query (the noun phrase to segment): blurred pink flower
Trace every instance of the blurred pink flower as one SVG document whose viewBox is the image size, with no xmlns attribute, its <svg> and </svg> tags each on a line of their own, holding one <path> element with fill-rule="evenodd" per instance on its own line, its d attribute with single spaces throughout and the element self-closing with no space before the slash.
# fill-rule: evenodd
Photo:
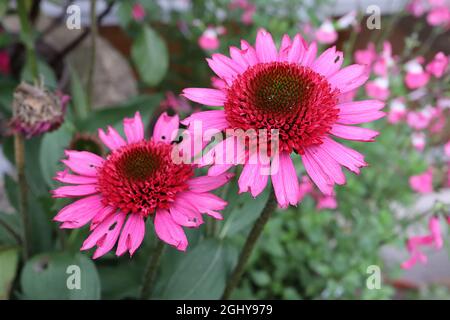
<svg viewBox="0 0 450 320">
<path fill-rule="evenodd" d="M 384 100 L 388 99 L 388 98 L 390 94 L 389 86 L 389 82 L 387 78 L 379 77 L 372 81 L 367 82 L 367 83 L 365 87 L 366 92 L 369 97 L 377 99 Z"/>
<path fill-rule="evenodd" d="M 4 75 L 8 75 L 10 72 L 10 59 L 9 54 L 5 51 L 0 51 L 0 73 Z"/>
<path fill-rule="evenodd" d="M 373 62 L 377 59 L 377 52 L 376 52 L 374 43 L 370 42 L 372 43 L 369 43 L 366 49 L 356 50 L 354 55 L 355 63 L 371 66 Z"/>
<path fill-rule="evenodd" d="M 327 20 L 316 30 L 315 35 L 316 39 L 319 43 L 326 44 L 330 44 L 334 43 L 337 39 L 338 38 L 338 34 L 335 29 L 332 22 L 329 20 Z"/>
<path fill-rule="evenodd" d="M 433 108 L 429 106 L 419 111 L 409 111 L 407 115 L 407 124 L 412 128 L 416 130 L 422 130 L 426 128 L 430 123 L 433 117 Z"/>
<path fill-rule="evenodd" d="M 309 194 L 316 202 L 316 210 L 329 209 L 337 209 L 337 201 L 334 193 L 330 195 L 323 195 L 320 191 L 316 189 L 312 181 L 306 176 L 302 176 L 299 186 L 299 201 L 302 201 L 305 196 Z"/>
<path fill-rule="evenodd" d="M 377 75 L 383 77 L 387 77 L 389 69 L 393 68 L 394 67 L 394 63 L 395 57 L 393 57 L 392 52 L 392 47 L 390 43 L 391 42 L 385 41 L 383 44 L 383 49 L 381 53 L 378 57 L 373 66 L 373 72 Z"/>
<path fill-rule="evenodd" d="M 132 16 L 134 20 L 139 22 L 144 20 L 146 15 L 146 12 L 144 7 L 139 3 L 137 3 L 133 5 L 132 10 Z"/>
<path fill-rule="evenodd" d="M 215 28 L 211 27 L 208 27 L 199 38 L 198 41 L 199 46 L 204 50 L 209 51 L 213 51 L 218 49 L 220 45 L 220 42 L 218 38 L 218 34 Z"/>
<path fill-rule="evenodd" d="M 398 98 L 392 99 L 389 105 L 389 110 L 387 118 L 388 122 L 392 124 L 395 124 L 399 122 L 404 119 L 407 113 L 406 104 L 405 106 L 404 99 L 402 97 Z"/>
<path fill-rule="evenodd" d="M 422 132 L 413 132 L 411 136 L 411 141 L 413 146 L 417 151 L 421 152 L 424 150 L 426 143 L 426 135 Z"/>
<path fill-rule="evenodd" d="M 406 11 L 410 13 L 414 16 L 416 17 L 420 17 L 422 15 L 426 12 L 426 7 L 423 0 L 412 0 L 407 4 L 406 9 Z"/>
<path fill-rule="evenodd" d="M 171 109 L 177 113 L 184 112 L 184 113 L 188 113 L 192 112 L 192 107 L 187 99 L 182 96 L 176 96 L 172 91 L 168 91 L 165 95 L 165 98 L 161 103 L 162 110 Z"/>
<path fill-rule="evenodd" d="M 426 71 L 433 75 L 433 76 L 437 78 L 441 78 L 445 72 L 448 66 L 449 62 L 449 58 L 442 52 L 438 52 L 435 56 L 433 60 L 431 62 L 430 61 L 426 67 Z"/>
<path fill-rule="evenodd" d="M 444 146 L 444 152 L 447 157 L 450 157 L 450 139 Z"/>
<path fill-rule="evenodd" d="M 423 57 L 419 57 L 412 60 L 405 64 L 405 68 L 406 72 L 405 81 L 406 86 L 410 89 L 416 89 L 425 86 L 429 82 L 430 76 L 427 72 L 425 72 L 422 66 L 423 61 Z"/>
<path fill-rule="evenodd" d="M 429 25 L 434 26 L 439 26 L 448 27 L 448 26 L 450 22 L 450 8 L 446 6 L 436 6 L 429 11 L 427 15 L 427 21 Z"/>
<path fill-rule="evenodd" d="M 239 9 L 237 8 L 243 9 L 243 13 L 241 17 L 241 20 L 243 24 L 249 25 L 253 23 L 253 16 L 256 11 L 256 6 L 248 0 L 233 0 L 230 4 L 230 9 L 232 10 Z"/>
<path fill-rule="evenodd" d="M 441 232 L 440 221 L 438 217 L 436 216 L 432 216 L 429 221 L 429 229 L 436 249 L 441 249 L 443 246 L 443 240 Z"/>
<path fill-rule="evenodd" d="M 410 177 L 409 182 L 411 189 L 412 189 L 416 192 L 426 194 L 424 193 L 429 193 L 433 192 L 433 172 L 432 168 L 429 168 L 428 170 L 421 174 L 413 176 Z"/>
</svg>

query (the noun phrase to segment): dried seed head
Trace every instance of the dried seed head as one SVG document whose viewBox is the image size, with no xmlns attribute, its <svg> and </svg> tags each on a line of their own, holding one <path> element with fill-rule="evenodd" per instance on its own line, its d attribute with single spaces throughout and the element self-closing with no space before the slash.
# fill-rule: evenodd
<svg viewBox="0 0 450 320">
<path fill-rule="evenodd" d="M 21 83 L 16 89 L 14 93 L 13 106 L 13 116 L 10 122 L 10 126 L 13 131 L 22 133 L 28 138 L 57 129 L 63 122 L 67 103 L 69 98 L 60 94 L 54 94 L 42 86 L 35 86 L 25 83 Z"/>
</svg>

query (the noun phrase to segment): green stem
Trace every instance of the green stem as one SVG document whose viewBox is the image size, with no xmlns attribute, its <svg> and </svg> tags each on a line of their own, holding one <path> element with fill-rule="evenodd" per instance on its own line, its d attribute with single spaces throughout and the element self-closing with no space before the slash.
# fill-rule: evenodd
<svg viewBox="0 0 450 320">
<path fill-rule="evenodd" d="M 247 238 L 243 248 L 240 254 L 237 265 L 235 267 L 223 293 L 222 299 L 225 300 L 229 299 L 232 293 L 237 286 L 245 270 L 245 267 L 250 256 L 266 224 L 273 213 L 276 209 L 277 203 L 274 191 L 272 189 L 266 204 L 260 216 L 256 221 L 254 225 Z"/>
<path fill-rule="evenodd" d="M 30 67 L 34 82 L 37 83 L 39 80 L 39 73 L 36 55 L 34 44 L 34 38 L 32 32 L 30 21 L 28 17 L 26 2 L 25 0 L 18 0 L 17 5 L 20 22 L 21 28 L 21 36 L 25 46 L 26 47 L 27 59 Z"/>
<path fill-rule="evenodd" d="M 151 255 L 145 270 L 142 287 L 141 289 L 140 298 L 143 300 L 149 299 L 152 292 L 155 277 L 160 261 L 162 255 L 165 247 L 165 245 L 161 240 L 157 240 L 156 248 L 154 250 L 152 255 Z"/>
<path fill-rule="evenodd" d="M 91 111 L 93 107 L 92 102 L 93 104 L 94 81 L 95 69 L 96 55 L 96 51 L 98 31 L 96 12 L 96 0 L 91 0 L 90 12 L 91 16 L 90 15 L 91 23 L 91 42 L 90 59 L 88 75 L 87 84 L 86 90 L 88 99 L 88 105 Z"/>
<path fill-rule="evenodd" d="M 31 241 L 30 234 L 30 227 L 28 215 L 28 200 L 27 196 L 28 192 L 27 183 L 25 173 L 25 153 L 24 140 L 23 136 L 19 133 L 14 135 L 15 150 L 15 163 L 18 175 L 19 195 L 19 212 L 22 222 L 22 236 L 23 256 L 25 261 L 29 258 L 30 254 L 30 247 Z"/>
</svg>

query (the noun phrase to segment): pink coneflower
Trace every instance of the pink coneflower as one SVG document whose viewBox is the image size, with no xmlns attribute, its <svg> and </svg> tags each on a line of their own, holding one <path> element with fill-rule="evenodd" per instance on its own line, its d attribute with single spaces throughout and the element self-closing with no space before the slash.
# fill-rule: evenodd
<svg viewBox="0 0 450 320">
<path fill-rule="evenodd" d="M 377 53 L 375 49 L 375 46 L 373 42 L 370 42 L 367 47 L 366 49 L 362 49 L 358 50 L 355 51 L 354 56 L 355 61 L 357 64 L 361 64 L 371 66 L 373 62 L 377 59 Z"/>
<path fill-rule="evenodd" d="M 372 98 L 383 100 L 387 100 L 388 99 L 390 95 L 389 82 L 388 78 L 380 77 L 368 82 L 365 86 L 365 89 L 368 96 Z"/>
<path fill-rule="evenodd" d="M 280 206 L 296 205 L 299 201 L 299 184 L 291 153 L 297 159 L 301 158 L 307 173 L 324 194 L 332 195 L 334 184 L 344 184 L 346 180 L 341 168 L 343 166 L 356 173 L 360 173 L 360 168 L 366 165 L 363 155 L 333 140 L 330 136 L 359 141 L 373 141 L 379 132 L 351 125 L 377 120 L 385 115 L 380 110 L 385 106 L 383 102 L 372 100 L 339 103 L 340 97 L 362 85 L 368 78 L 366 66 L 352 65 L 341 69 L 343 61 L 343 54 L 332 47 L 316 58 L 317 48 L 315 43 L 308 45 L 298 33 L 292 40 L 286 34 L 278 51 L 270 33 L 260 29 L 257 35 L 255 48 L 245 41 L 241 42 L 241 48 L 230 47 L 231 58 L 216 53 L 208 61 L 209 65 L 217 75 L 227 83 L 226 88 L 220 89 L 188 88 L 183 91 L 183 95 L 193 101 L 211 106 L 223 106 L 224 110 L 215 110 L 196 113 L 182 122 L 194 127 L 196 120 L 201 121 L 205 127 L 222 131 L 226 129 L 258 130 L 260 129 L 279 130 L 279 159 L 275 162 L 279 169 L 270 173 L 276 196 Z M 250 191 L 255 197 L 264 189 L 268 181 L 268 175 L 260 173 L 268 168 L 260 162 L 252 163 L 246 161 L 239 182 L 241 192 Z M 234 164 L 216 164 L 210 168 L 210 174 L 224 172 Z"/>
<path fill-rule="evenodd" d="M 421 152 L 424 150 L 426 143 L 426 135 L 422 132 L 413 132 L 411 136 L 411 142 L 413 146 L 417 151 Z"/>
<path fill-rule="evenodd" d="M 338 33 L 337 33 L 333 24 L 331 21 L 327 20 L 316 30 L 315 35 L 316 39 L 319 43 L 326 44 L 330 44 L 334 43 L 337 39 L 338 37 Z"/>
<path fill-rule="evenodd" d="M 405 67 L 406 71 L 405 82 L 406 86 L 410 89 L 416 89 L 425 86 L 429 82 L 430 76 L 423 68 L 422 65 L 423 61 L 423 57 L 419 57 L 406 63 Z"/>
<path fill-rule="evenodd" d="M 123 139 L 115 129 L 109 126 L 107 134 L 99 128 L 99 138 L 112 151 L 105 159 L 90 152 L 66 150 L 67 159 L 62 161 L 68 169 L 57 173 L 56 180 L 72 186 L 62 186 L 52 191 L 55 198 L 83 198 L 65 207 L 55 216 L 54 220 L 62 223 L 61 228 L 75 229 L 90 223 L 91 234 L 84 242 L 81 250 L 87 250 L 97 246 L 93 259 L 108 253 L 118 241 L 116 253 L 119 257 L 128 251 L 132 255 L 138 248 L 143 240 L 145 232 L 145 221 L 150 217 L 153 221 L 157 237 L 181 251 L 187 250 L 188 241 L 182 227 L 197 227 L 203 223 L 202 213 L 218 219 L 223 219 L 218 210 L 222 210 L 227 205 L 225 201 L 209 192 L 225 184 L 232 175 L 224 174 L 217 177 L 194 177 L 193 165 L 173 163 L 171 155 L 173 138 L 179 126 L 178 116 L 171 117 L 164 113 L 156 123 L 152 139 L 144 140 L 144 128 L 139 112 L 133 118 L 125 118 L 123 124 L 127 142 Z"/>
<path fill-rule="evenodd" d="M 389 102 L 389 111 L 387 117 L 388 122 L 392 124 L 395 124 L 399 122 L 404 119 L 407 114 L 407 111 L 406 106 L 402 97 L 394 99 Z"/>
<path fill-rule="evenodd" d="M 198 42 L 199 46 L 204 50 L 209 51 L 213 51 L 218 49 L 220 45 L 220 41 L 218 37 L 218 33 L 216 29 L 217 28 L 209 27 L 202 33 L 203 34 L 199 37 Z"/>
</svg>

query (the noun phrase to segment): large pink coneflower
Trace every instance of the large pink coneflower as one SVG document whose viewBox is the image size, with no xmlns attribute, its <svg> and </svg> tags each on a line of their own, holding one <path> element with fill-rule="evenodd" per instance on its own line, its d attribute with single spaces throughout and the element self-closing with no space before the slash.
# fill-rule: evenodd
<svg viewBox="0 0 450 320">
<path fill-rule="evenodd" d="M 98 136 L 111 151 L 105 159 L 91 152 L 66 150 L 67 159 L 62 161 L 68 169 L 57 173 L 55 180 L 71 186 L 62 186 L 52 191 L 55 198 L 83 198 L 65 207 L 55 216 L 54 220 L 62 223 L 61 228 L 75 229 L 90 223 L 91 234 L 84 242 L 81 250 L 88 250 L 97 245 L 93 258 L 98 258 L 111 250 L 118 240 L 116 253 L 119 257 L 128 251 L 132 255 L 138 248 L 143 240 L 145 232 L 145 222 L 148 218 L 153 220 L 157 236 L 162 240 L 182 251 L 186 249 L 188 241 L 182 227 L 199 227 L 203 222 L 202 214 L 206 214 L 218 219 L 223 219 L 218 210 L 222 210 L 226 205 L 225 201 L 209 192 L 225 184 L 232 175 L 224 174 L 217 177 L 202 176 L 194 177 L 194 166 L 186 164 L 176 164 L 172 160 L 173 137 L 179 126 L 178 116 L 171 117 L 164 113 L 156 123 L 152 139 L 144 139 L 144 127 L 140 116 L 138 112 L 133 118 L 127 118 L 123 121 L 126 142 L 113 127 L 108 127 L 107 134 L 100 128 Z"/>
<path fill-rule="evenodd" d="M 223 109 L 196 113 L 184 120 L 184 124 L 193 125 L 196 120 L 202 121 L 204 128 L 221 130 L 230 129 L 255 130 L 264 129 L 270 130 L 275 129 L 279 131 L 279 169 L 271 172 L 271 179 L 278 202 L 281 207 L 298 204 L 300 196 L 298 179 L 292 158 L 301 159 L 307 173 L 323 193 L 329 195 L 333 194 L 333 184 L 344 184 L 346 180 L 341 168 L 343 166 L 356 173 L 360 173 L 360 168 L 366 165 L 363 155 L 335 141 L 332 136 L 344 139 L 362 141 L 373 141 L 379 132 L 352 125 L 379 119 L 385 115 L 380 110 L 384 105 L 382 101 L 370 100 L 339 103 L 340 98 L 359 87 L 368 79 L 367 66 L 353 65 L 342 68 L 343 54 L 332 47 L 316 58 L 317 48 L 315 43 L 308 45 L 299 34 L 292 39 L 286 35 L 282 38 L 281 47 L 277 49 L 270 33 L 262 30 L 257 35 L 255 48 L 245 41 L 241 42 L 241 48 L 230 47 L 231 58 L 220 54 L 214 54 L 208 61 L 210 67 L 228 85 L 221 89 L 190 88 L 183 90 L 183 95 L 192 101 L 211 106 L 223 106 Z M 269 176 L 262 172 L 263 164 L 246 162 L 239 180 L 240 192 L 250 191 L 254 197 L 263 191 L 267 184 Z M 225 171 L 234 164 L 215 164 L 210 169 L 209 174 L 217 174 Z"/>
</svg>

